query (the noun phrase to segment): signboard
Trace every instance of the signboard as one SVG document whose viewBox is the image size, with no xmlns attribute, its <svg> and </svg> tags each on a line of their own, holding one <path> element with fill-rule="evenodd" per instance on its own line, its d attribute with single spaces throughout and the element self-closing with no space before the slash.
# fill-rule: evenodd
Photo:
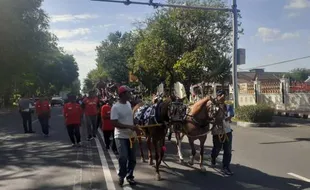
<svg viewBox="0 0 310 190">
<path fill-rule="evenodd" d="M 246 57 L 246 53 L 245 49 L 238 49 L 237 52 L 237 65 L 244 65 L 245 63 Z"/>
</svg>

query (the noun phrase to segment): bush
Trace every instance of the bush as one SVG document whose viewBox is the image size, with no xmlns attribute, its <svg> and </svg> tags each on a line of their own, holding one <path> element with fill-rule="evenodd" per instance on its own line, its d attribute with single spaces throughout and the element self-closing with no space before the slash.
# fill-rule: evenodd
<svg viewBox="0 0 310 190">
<path fill-rule="evenodd" d="M 248 106 L 242 106 L 237 108 L 236 110 L 236 114 L 235 116 L 237 120 L 248 122 L 259 123 L 264 123 L 271 122 L 274 114 L 274 109 L 269 107 L 268 105 L 250 105 Z"/>
</svg>

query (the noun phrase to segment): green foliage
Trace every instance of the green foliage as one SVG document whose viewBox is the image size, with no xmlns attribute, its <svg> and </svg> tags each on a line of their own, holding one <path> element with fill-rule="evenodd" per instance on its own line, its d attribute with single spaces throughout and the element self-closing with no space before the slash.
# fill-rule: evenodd
<svg viewBox="0 0 310 190">
<path fill-rule="evenodd" d="M 309 75 L 310 77 L 310 69 L 302 68 L 297 68 L 295 69 L 294 69 L 288 74 L 291 79 L 295 81 L 302 82 L 306 80 L 306 78 L 307 80 Z"/>
<path fill-rule="evenodd" d="M 253 105 L 245 106 L 241 106 L 236 109 L 236 114 L 235 116 L 237 120 L 239 120 L 247 122 L 260 123 L 264 123 L 271 122 L 274 114 L 274 109 L 269 107 L 268 105 L 264 105 L 261 104 L 257 105 Z"/>
<path fill-rule="evenodd" d="M 97 62 L 107 74 L 110 77 L 117 82 L 128 81 L 128 72 L 131 71 L 150 92 L 153 92 L 160 83 L 164 82 L 171 88 L 175 82 L 179 81 L 184 84 L 185 88 L 188 94 L 191 85 L 200 82 L 217 82 L 222 83 L 230 81 L 231 73 L 231 57 L 227 56 L 231 54 L 232 46 L 232 22 L 230 13 L 221 11 L 213 11 L 167 8 L 161 8 L 154 13 L 151 17 L 141 22 L 137 30 L 122 34 L 119 32 L 112 33 L 101 44 L 97 49 Z M 195 6 L 226 7 L 225 3 L 220 0 L 169 0 L 168 3 L 177 4 L 183 4 Z M 87 78 L 85 84 L 91 84 L 91 79 Z M 243 30 L 241 28 L 238 33 L 242 34 Z"/>
<path fill-rule="evenodd" d="M 48 31 L 49 27 L 49 21 L 48 17 L 41 6 L 43 0 L 0 0 L 0 10 L 1 14 L 0 21 L 1 25 L 0 30 L 0 79 L 0 102 L 4 102 L 4 106 L 9 106 L 15 98 L 16 94 L 26 93 L 29 96 L 43 94 L 50 95 L 58 93 L 64 88 L 70 89 L 72 88 L 79 89 L 78 83 L 72 84 L 78 77 L 78 67 L 73 56 L 65 54 L 57 45 L 57 40 L 55 36 Z"/>
<path fill-rule="evenodd" d="M 104 71 L 102 67 L 97 67 L 97 68 L 90 71 L 87 75 L 86 79 L 84 79 L 84 83 L 83 90 L 82 88 L 83 93 L 87 93 L 91 90 L 93 90 L 93 89 L 100 80 L 106 80 L 108 77 L 107 73 Z"/>
<path fill-rule="evenodd" d="M 124 82 L 128 82 L 129 73 L 128 60 L 131 56 L 132 57 L 135 49 L 135 45 L 136 39 L 135 34 L 132 32 L 122 34 L 122 33 L 118 31 L 112 34 L 111 32 L 106 40 L 102 41 L 101 45 L 96 48 L 97 54 L 97 60 L 98 67 L 100 67 L 107 73 L 109 77 L 115 81 L 120 83 Z"/>
</svg>

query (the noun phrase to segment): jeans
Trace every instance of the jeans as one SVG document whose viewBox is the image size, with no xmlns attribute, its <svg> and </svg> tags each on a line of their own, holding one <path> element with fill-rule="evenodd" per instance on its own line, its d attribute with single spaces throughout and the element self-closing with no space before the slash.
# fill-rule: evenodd
<svg viewBox="0 0 310 190">
<path fill-rule="evenodd" d="M 47 115 L 42 115 L 38 116 L 38 119 L 40 123 L 42 130 L 43 134 L 48 135 L 49 133 L 49 116 Z"/>
<path fill-rule="evenodd" d="M 23 126 L 25 134 L 26 132 L 30 132 L 34 131 L 32 129 L 32 117 L 31 112 L 21 112 L 22 119 L 23 121 Z"/>
<path fill-rule="evenodd" d="M 129 139 L 124 139 L 116 138 L 115 140 L 117 148 L 119 155 L 119 160 L 118 158 L 119 164 L 119 169 L 118 176 L 123 179 L 126 177 L 128 179 L 134 179 L 134 175 L 133 174 L 136 164 L 136 151 L 137 145 L 136 140 L 133 144 L 132 148 L 130 148 L 130 143 Z"/>
<path fill-rule="evenodd" d="M 97 115 L 87 115 L 85 116 L 87 129 L 88 135 L 88 137 L 96 136 L 97 132 Z"/>
<path fill-rule="evenodd" d="M 228 132 L 230 133 L 227 133 L 228 140 L 225 140 L 224 143 L 222 143 L 225 136 L 222 137 L 220 142 L 219 135 L 213 135 L 213 147 L 211 155 L 211 157 L 214 161 L 215 160 L 219 154 L 222 148 L 223 148 L 224 153 L 223 155 L 223 159 L 222 164 L 223 162 L 223 167 L 229 167 L 230 165 L 231 160 L 232 156 L 231 151 L 232 153 L 232 132 Z"/>
<path fill-rule="evenodd" d="M 80 129 L 80 125 L 74 124 L 70 124 L 72 125 L 67 125 L 67 131 L 69 136 L 72 143 L 73 144 L 80 143 L 81 139 L 80 141 L 81 138 L 80 131 L 79 127 Z"/>
</svg>

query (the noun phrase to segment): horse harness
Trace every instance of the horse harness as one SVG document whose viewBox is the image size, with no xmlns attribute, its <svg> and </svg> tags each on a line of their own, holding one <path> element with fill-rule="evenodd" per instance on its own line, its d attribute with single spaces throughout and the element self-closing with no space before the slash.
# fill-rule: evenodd
<svg viewBox="0 0 310 190">
<path fill-rule="evenodd" d="M 181 115 L 177 115 L 180 116 L 176 119 L 172 118 L 174 117 L 169 117 L 169 122 L 171 127 L 171 124 L 176 123 L 180 124 L 182 125 L 176 125 L 180 127 L 179 128 L 174 128 L 179 131 L 184 131 L 181 126 L 184 126 L 181 124 L 183 124 L 187 122 L 191 122 L 196 126 L 198 126 L 202 128 L 207 127 L 208 127 L 209 124 L 215 124 L 215 119 L 210 120 L 203 120 L 206 122 L 201 122 L 197 121 L 193 115 L 188 115 L 189 111 L 190 111 L 188 107 L 182 103 L 176 102 L 172 102 L 169 110 L 170 116 L 174 116 L 172 115 L 177 112 L 174 110 L 177 109 L 181 111 L 176 113 L 184 113 Z M 214 111 L 215 113 L 214 118 L 216 118 L 218 115 L 221 110 L 225 115 L 227 115 L 225 111 L 221 106 L 217 106 Z M 215 104 L 213 105 L 219 105 L 222 103 L 213 102 L 215 101 L 209 100 L 211 101 Z M 204 134 L 200 136 L 203 136 L 207 134 Z"/>
</svg>

